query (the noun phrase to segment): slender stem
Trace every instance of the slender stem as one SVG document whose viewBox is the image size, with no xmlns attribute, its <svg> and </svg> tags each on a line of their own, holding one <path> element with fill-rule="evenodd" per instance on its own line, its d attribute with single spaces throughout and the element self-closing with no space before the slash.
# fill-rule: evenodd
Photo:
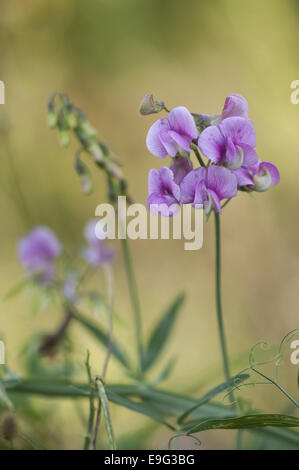
<svg viewBox="0 0 299 470">
<path fill-rule="evenodd" d="M 279 383 L 267 376 L 253 367 L 250 368 L 259 375 L 261 376 L 277 387 L 286 397 L 288 397 L 291 402 L 297 407 L 299 407 L 299 403 L 282 387 Z"/>
<path fill-rule="evenodd" d="M 142 356 L 143 352 L 142 339 L 142 330 L 141 313 L 140 304 L 135 277 L 133 269 L 129 246 L 127 239 L 122 239 L 122 247 L 124 255 L 125 262 L 128 281 L 131 301 L 134 316 L 136 343 L 139 360 L 139 367 L 142 368 Z"/>
<path fill-rule="evenodd" d="M 109 331 L 108 347 L 104 361 L 101 378 L 102 382 L 104 381 L 106 374 L 108 365 L 112 350 L 113 326 L 113 320 L 114 298 L 114 281 L 111 266 L 108 265 L 104 270 L 107 285 L 108 307 Z M 96 421 L 94 431 L 92 443 L 92 450 L 96 450 L 96 446 L 97 438 L 98 433 L 100 424 L 102 407 L 102 399 L 99 395 L 97 412 L 96 417 Z M 97 388 L 98 386 L 96 382 Z"/>
<path fill-rule="evenodd" d="M 50 355 L 54 353 L 56 348 L 58 344 L 64 337 L 71 322 L 74 317 L 73 310 L 69 307 L 67 307 L 66 310 L 64 319 L 55 332 L 47 336 L 43 341 L 39 349 L 41 353 Z"/>
<path fill-rule="evenodd" d="M 215 225 L 216 247 L 216 307 L 217 317 L 221 348 L 223 364 L 223 368 L 225 379 L 228 381 L 231 377 L 225 336 L 223 318 L 222 306 L 221 297 L 221 240 L 220 221 L 220 217 L 218 212 L 214 211 L 215 217 Z M 231 403 L 234 403 L 234 398 L 233 394 L 230 394 Z"/>
<path fill-rule="evenodd" d="M 108 346 L 104 362 L 102 371 L 102 375 L 103 379 L 105 378 L 107 371 L 109 360 L 111 356 L 112 350 L 113 328 L 113 322 L 114 300 L 114 282 L 112 269 L 109 264 L 106 266 L 104 266 L 104 271 L 106 279 L 107 286 L 108 308 L 108 321 L 109 325 L 108 330 Z"/>
<path fill-rule="evenodd" d="M 92 434 L 93 425 L 95 413 L 94 398 L 95 394 L 95 390 L 92 378 L 91 370 L 89 362 L 89 360 L 90 354 L 88 350 L 87 353 L 86 364 L 85 362 L 87 373 L 88 379 L 90 386 L 90 408 L 88 421 L 87 432 L 85 437 L 84 446 L 84 450 L 89 450 Z"/>
<path fill-rule="evenodd" d="M 206 166 L 202 158 L 198 149 L 195 144 L 191 144 L 191 148 L 194 152 L 201 166 L 206 167 Z"/>
</svg>

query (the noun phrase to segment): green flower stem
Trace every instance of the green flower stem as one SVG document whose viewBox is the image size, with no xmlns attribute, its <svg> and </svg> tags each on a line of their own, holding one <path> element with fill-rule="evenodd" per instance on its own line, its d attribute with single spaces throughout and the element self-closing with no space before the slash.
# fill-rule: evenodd
<svg viewBox="0 0 299 470">
<path fill-rule="evenodd" d="M 126 238 L 122 240 L 122 247 L 124 256 L 129 288 L 130 295 L 131 301 L 134 317 L 135 330 L 137 351 L 139 360 L 138 367 L 140 369 L 142 369 L 142 358 L 143 354 L 142 335 L 142 330 L 141 313 L 140 304 L 137 287 L 136 281 L 133 269 L 130 251 L 128 242 Z"/>
<path fill-rule="evenodd" d="M 206 167 L 206 166 L 197 147 L 195 144 L 191 143 L 190 147 L 194 152 L 198 161 L 202 167 Z"/>
<path fill-rule="evenodd" d="M 216 307 L 218 326 L 220 338 L 220 342 L 222 355 L 224 376 L 227 382 L 231 378 L 225 335 L 224 329 L 221 296 L 221 242 L 220 217 L 218 212 L 214 211 L 215 219 L 215 225 L 216 247 Z M 231 404 L 234 400 L 233 394 L 230 394 Z"/>
</svg>

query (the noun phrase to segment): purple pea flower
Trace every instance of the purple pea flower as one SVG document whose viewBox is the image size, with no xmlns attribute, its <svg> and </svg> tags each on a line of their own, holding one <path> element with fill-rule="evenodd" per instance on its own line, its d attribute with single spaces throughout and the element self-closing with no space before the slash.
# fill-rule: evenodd
<svg viewBox="0 0 299 470">
<path fill-rule="evenodd" d="M 235 170 L 241 167 L 247 167 L 254 166 L 258 161 L 258 157 L 254 148 L 256 145 L 256 138 L 254 128 L 252 122 L 244 118 L 238 117 L 230 117 L 222 121 L 219 125 L 206 128 L 200 135 L 198 142 L 198 147 L 204 155 L 215 163 L 220 163 L 231 169 Z"/>
<path fill-rule="evenodd" d="M 227 97 L 224 104 L 223 110 L 219 118 L 219 122 L 220 122 L 227 118 L 234 117 L 241 117 L 247 119 L 248 119 L 248 103 L 246 99 L 241 95 L 237 94 L 232 94 L 228 96 Z"/>
<path fill-rule="evenodd" d="M 233 172 L 226 168 L 220 166 L 212 165 L 207 168 L 200 167 L 192 171 L 185 177 L 180 186 L 181 194 L 181 200 L 182 204 L 191 203 L 195 206 L 199 205 L 203 206 L 206 214 L 210 214 L 211 210 L 215 210 L 219 213 L 221 213 L 221 207 L 220 202 L 224 199 L 231 198 L 237 195 L 237 180 Z"/>
<path fill-rule="evenodd" d="M 114 258 L 115 254 L 114 250 L 106 246 L 103 241 L 103 238 L 105 238 L 104 231 L 102 234 L 101 239 L 97 237 L 96 228 L 98 221 L 95 219 L 91 220 L 86 224 L 84 232 L 85 238 L 88 244 L 82 251 L 82 255 L 86 262 L 93 266 L 98 267 L 104 264 L 110 262 Z"/>
<path fill-rule="evenodd" d="M 54 278 L 55 273 L 54 264 L 55 259 L 62 253 L 62 247 L 59 241 L 53 231 L 46 227 L 41 226 L 35 228 L 27 235 L 19 240 L 18 245 L 18 255 L 21 263 L 31 276 L 37 276 L 44 283 L 50 283 Z"/>
<path fill-rule="evenodd" d="M 275 165 L 269 162 L 263 162 L 259 161 L 256 165 L 248 168 L 241 168 L 233 172 L 236 176 L 239 187 L 245 186 L 249 188 L 258 192 L 264 192 L 272 186 L 276 185 L 280 180 L 280 176 L 279 171 Z"/>
<path fill-rule="evenodd" d="M 149 196 L 147 200 L 147 204 L 150 212 L 156 215 L 168 216 L 172 216 L 179 211 L 180 189 L 179 184 L 175 182 L 175 173 L 167 167 L 163 167 L 159 170 L 155 169 L 150 170 L 148 178 L 148 188 Z"/>
<path fill-rule="evenodd" d="M 146 139 L 146 143 L 147 147 L 151 153 L 160 158 L 164 158 L 168 155 L 174 158 L 177 154 L 185 156 L 190 150 L 191 152 L 190 145 L 192 141 L 198 138 L 198 130 L 191 114 L 185 107 L 181 106 L 173 109 L 169 114 L 167 118 L 162 118 L 154 123 L 149 130 Z"/>
</svg>

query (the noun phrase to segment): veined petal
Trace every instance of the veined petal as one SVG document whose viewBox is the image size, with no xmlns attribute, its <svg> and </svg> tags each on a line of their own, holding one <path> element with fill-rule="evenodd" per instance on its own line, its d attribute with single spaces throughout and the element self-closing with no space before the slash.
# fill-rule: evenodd
<svg viewBox="0 0 299 470">
<path fill-rule="evenodd" d="M 176 143 L 173 139 L 170 134 L 170 131 L 165 129 L 162 129 L 160 132 L 160 140 L 167 152 L 167 154 L 171 156 L 171 157 L 175 157 L 178 152 L 178 147 Z"/>
<path fill-rule="evenodd" d="M 174 181 L 174 175 L 172 171 L 167 167 L 162 167 L 160 170 L 160 175 L 164 194 L 166 192 L 169 194 L 173 195 L 176 200 L 179 201 L 180 199 L 180 187 Z"/>
<path fill-rule="evenodd" d="M 253 180 L 251 175 L 249 171 L 245 168 L 240 168 L 232 172 L 236 177 L 238 186 L 242 186 L 251 185 L 253 184 Z"/>
<path fill-rule="evenodd" d="M 161 141 L 160 134 L 162 130 L 169 130 L 169 124 L 167 119 L 163 118 L 155 122 L 150 128 L 147 135 L 146 140 L 146 144 L 149 151 L 156 156 L 160 158 L 165 158 L 168 153 Z"/>
<path fill-rule="evenodd" d="M 220 119 L 220 121 L 230 117 L 236 116 L 248 119 L 248 103 L 246 99 L 241 95 L 237 94 L 232 94 L 228 96 L 227 95 L 222 113 Z"/>
<path fill-rule="evenodd" d="M 176 143 L 180 147 L 184 150 L 188 152 L 190 152 L 191 151 L 189 142 L 188 141 L 186 138 L 176 132 L 171 130 L 172 131 L 168 131 L 168 134 Z"/>
<path fill-rule="evenodd" d="M 198 136 L 198 131 L 193 118 L 191 114 L 186 107 L 182 106 L 181 107 L 177 107 L 170 111 L 169 116 L 168 114 L 168 119 L 171 129 L 175 131 L 179 134 L 189 137 L 190 140 L 196 139 Z"/>
<path fill-rule="evenodd" d="M 233 197 L 237 195 L 237 181 L 236 177 L 233 172 L 226 168 L 214 165 L 212 165 L 208 168 L 207 179 L 207 186 L 208 190 L 213 190 L 217 194 L 220 199 L 229 198 Z"/>
<path fill-rule="evenodd" d="M 216 210 L 220 215 L 222 212 L 221 208 L 220 199 L 216 193 L 214 191 L 210 190 L 208 191 L 209 195 L 209 200 L 211 200 L 211 207 L 210 209 L 208 205 L 206 211 L 207 215 L 210 211 L 212 209 Z"/>
<path fill-rule="evenodd" d="M 200 135 L 198 141 L 198 146 L 200 150 L 207 158 L 211 160 L 215 163 L 217 163 L 221 161 L 224 155 L 226 142 L 224 137 L 221 132 L 218 126 L 210 126 L 203 131 Z"/>
<path fill-rule="evenodd" d="M 231 117 L 223 120 L 219 126 L 222 132 L 226 137 L 226 138 L 230 137 L 233 141 L 235 145 L 239 145 L 244 144 L 248 145 L 251 147 L 256 147 L 256 137 L 252 121 L 239 117 Z"/>
<path fill-rule="evenodd" d="M 184 204 L 192 203 L 194 202 L 196 187 L 199 181 L 205 180 L 207 170 L 203 167 L 200 167 L 193 170 L 185 176 L 180 185 L 180 201 Z"/>
<path fill-rule="evenodd" d="M 247 167 L 251 167 L 257 164 L 258 162 L 258 156 L 256 152 L 251 146 L 244 144 L 240 144 L 239 146 L 243 151 L 244 153 L 244 157 L 242 166 Z"/>
<path fill-rule="evenodd" d="M 160 215 L 168 217 L 175 215 L 179 210 L 180 206 L 174 197 L 170 195 L 165 195 L 158 193 L 153 193 L 148 197 L 147 201 L 147 205 L 151 213 L 155 215 Z"/>
<path fill-rule="evenodd" d="M 237 153 L 237 151 L 236 147 L 233 142 L 230 136 L 227 137 L 226 143 L 227 147 L 226 148 L 226 155 L 225 153 L 226 158 L 226 162 L 229 166 L 232 163 Z"/>
<path fill-rule="evenodd" d="M 151 169 L 149 172 L 148 177 L 148 193 L 151 194 L 155 192 L 159 193 L 160 192 L 163 190 L 162 185 L 160 174 L 159 170 L 155 169 Z"/>
</svg>

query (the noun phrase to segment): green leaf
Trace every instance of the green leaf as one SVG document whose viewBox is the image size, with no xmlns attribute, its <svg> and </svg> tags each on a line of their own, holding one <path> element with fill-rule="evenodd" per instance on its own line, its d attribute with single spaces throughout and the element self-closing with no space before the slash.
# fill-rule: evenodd
<svg viewBox="0 0 299 470">
<path fill-rule="evenodd" d="M 216 396 L 223 392 L 232 390 L 239 384 L 250 378 L 249 374 L 236 375 L 236 376 L 221 384 L 212 389 L 208 392 L 200 399 L 196 405 L 190 408 L 181 415 L 178 420 L 178 424 L 182 424 L 190 414 Z"/>
<path fill-rule="evenodd" d="M 148 343 L 143 352 L 142 362 L 142 366 L 143 372 L 147 371 L 154 363 L 158 358 L 164 348 L 169 337 L 180 308 L 184 300 L 185 296 L 184 294 L 180 294 L 169 308 L 163 315 L 158 323 L 152 332 Z"/>
<path fill-rule="evenodd" d="M 103 411 L 104 419 L 107 433 L 111 449 L 116 450 L 117 448 L 113 430 L 110 412 L 108 400 L 106 393 L 105 388 L 103 381 L 99 378 L 96 379 L 96 384 L 98 391 L 98 393 Z"/>
<path fill-rule="evenodd" d="M 6 293 L 4 296 L 3 300 L 5 301 L 13 298 L 19 294 L 32 282 L 31 279 L 25 278 L 20 281 L 11 288 Z"/>
<path fill-rule="evenodd" d="M 13 404 L 9 398 L 4 388 L 0 382 L 0 408 L 2 407 L 10 411 L 11 411 L 14 409 L 14 405 Z"/>
<path fill-rule="evenodd" d="M 249 431 L 256 437 L 262 438 L 263 442 L 263 446 L 260 448 L 267 450 L 299 450 L 299 433 L 293 430 L 288 428 L 271 427 L 267 427 Z M 257 447 L 257 443 L 255 441 L 253 449 Z"/>
<path fill-rule="evenodd" d="M 107 347 L 109 343 L 109 335 L 105 332 L 97 325 L 92 321 L 83 316 L 76 311 L 75 319 L 98 340 L 105 346 Z M 111 353 L 122 365 L 128 369 L 130 368 L 129 362 L 124 352 L 118 343 L 115 342 L 115 340 L 112 340 Z"/>
<path fill-rule="evenodd" d="M 187 431 L 187 435 L 212 429 L 248 429 L 259 428 L 268 426 L 283 427 L 299 427 L 299 418 L 291 416 L 279 414 L 256 414 L 250 415 L 226 419 L 209 419 L 193 420 L 185 424 L 182 429 Z"/>
</svg>

